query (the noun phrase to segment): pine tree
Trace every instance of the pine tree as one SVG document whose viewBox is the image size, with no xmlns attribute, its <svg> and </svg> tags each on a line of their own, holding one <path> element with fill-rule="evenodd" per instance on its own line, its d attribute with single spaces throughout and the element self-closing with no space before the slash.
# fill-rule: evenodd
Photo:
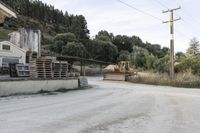
<svg viewBox="0 0 200 133">
<path fill-rule="evenodd" d="M 187 54 L 192 55 L 198 54 L 200 51 L 200 46 L 199 41 L 195 38 L 194 38 L 190 41 L 190 45 L 188 49 L 187 50 Z"/>
</svg>

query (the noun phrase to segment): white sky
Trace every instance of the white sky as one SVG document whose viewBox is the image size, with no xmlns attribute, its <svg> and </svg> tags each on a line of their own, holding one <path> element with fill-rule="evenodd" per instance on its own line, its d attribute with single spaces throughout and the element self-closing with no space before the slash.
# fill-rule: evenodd
<svg viewBox="0 0 200 133">
<path fill-rule="evenodd" d="M 64 12 L 66 11 L 70 14 L 80 14 L 84 15 L 87 21 L 90 32 L 90 36 L 94 36 L 101 30 L 106 30 L 115 34 L 115 35 L 120 34 L 132 36 L 133 35 L 139 36 L 144 42 L 147 41 L 155 44 L 159 44 L 163 46 L 169 46 L 169 24 L 162 24 L 162 22 L 151 17 L 143 14 L 131 8 L 124 5 L 116 0 L 42 0 L 42 1 L 53 5 Z M 199 40 L 200 30 L 200 20 L 199 16 L 200 8 L 199 9 L 200 1 L 198 0 L 121 0 L 139 9 L 149 13 L 155 16 L 164 20 L 169 20 L 169 14 L 162 14 L 162 10 L 167 9 L 159 3 L 161 3 L 167 7 L 173 8 L 181 5 L 182 9 L 175 12 L 175 18 L 180 16 L 183 20 L 175 22 L 175 51 L 185 51 L 189 45 L 190 38 L 197 37 Z"/>
</svg>

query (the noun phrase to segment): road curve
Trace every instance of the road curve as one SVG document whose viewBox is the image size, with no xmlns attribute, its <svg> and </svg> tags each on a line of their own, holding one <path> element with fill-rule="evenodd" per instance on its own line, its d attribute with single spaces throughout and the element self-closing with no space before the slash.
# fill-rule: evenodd
<svg viewBox="0 0 200 133">
<path fill-rule="evenodd" d="M 100 78 L 89 78 L 89 83 L 94 87 L 91 89 L 72 91 L 65 93 L 60 93 L 53 95 L 40 95 L 18 96 L 0 98 L 0 133 L 200 133 L 200 90 L 196 89 L 188 89 L 168 87 L 135 84 L 122 82 L 104 81 Z"/>
</svg>

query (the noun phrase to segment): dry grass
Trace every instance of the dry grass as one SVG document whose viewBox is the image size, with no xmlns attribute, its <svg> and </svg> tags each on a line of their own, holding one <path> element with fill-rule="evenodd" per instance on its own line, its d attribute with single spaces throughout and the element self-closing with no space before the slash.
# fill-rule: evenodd
<svg viewBox="0 0 200 133">
<path fill-rule="evenodd" d="M 169 76 L 166 74 L 160 74 L 150 73 L 143 75 L 145 74 L 140 75 L 140 74 L 132 79 L 131 78 L 130 82 L 137 83 L 148 84 L 155 85 L 172 86 L 176 87 L 193 88 L 200 88 L 200 77 L 198 76 L 193 75 L 192 73 L 188 71 L 188 72 L 176 74 L 175 77 L 174 81 L 170 82 Z"/>
<path fill-rule="evenodd" d="M 101 73 L 100 68 L 96 67 L 90 67 L 86 66 L 85 69 L 85 75 L 88 76 L 94 76 L 101 75 Z M 80 66 L 76 66 L 78 65 L 74 66 L 73 66 L 77 72 L 80 72 L 81 70 Z M 84 68 L 83 67 L 83 69 L 84 69 Z"/>
</svg>

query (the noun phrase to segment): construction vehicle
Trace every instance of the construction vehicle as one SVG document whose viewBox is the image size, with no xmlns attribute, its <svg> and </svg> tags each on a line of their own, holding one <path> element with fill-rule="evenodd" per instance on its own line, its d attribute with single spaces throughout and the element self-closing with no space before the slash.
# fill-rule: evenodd
<svg viewBox="0 0 200 133">
<path fill-rule="evenodd" d="M 106 80 L 124 81 L 126 81 L 130 79 L 135 75 L 137 75 L 137 72 L 134 71 L 133 68 L 130 67 L 130 63 L 127 61 L 122 61 L 120 62 L 116 65 L 110 65 L 106 67 L 103 71 L 103 79 Z"/>
</svg>

